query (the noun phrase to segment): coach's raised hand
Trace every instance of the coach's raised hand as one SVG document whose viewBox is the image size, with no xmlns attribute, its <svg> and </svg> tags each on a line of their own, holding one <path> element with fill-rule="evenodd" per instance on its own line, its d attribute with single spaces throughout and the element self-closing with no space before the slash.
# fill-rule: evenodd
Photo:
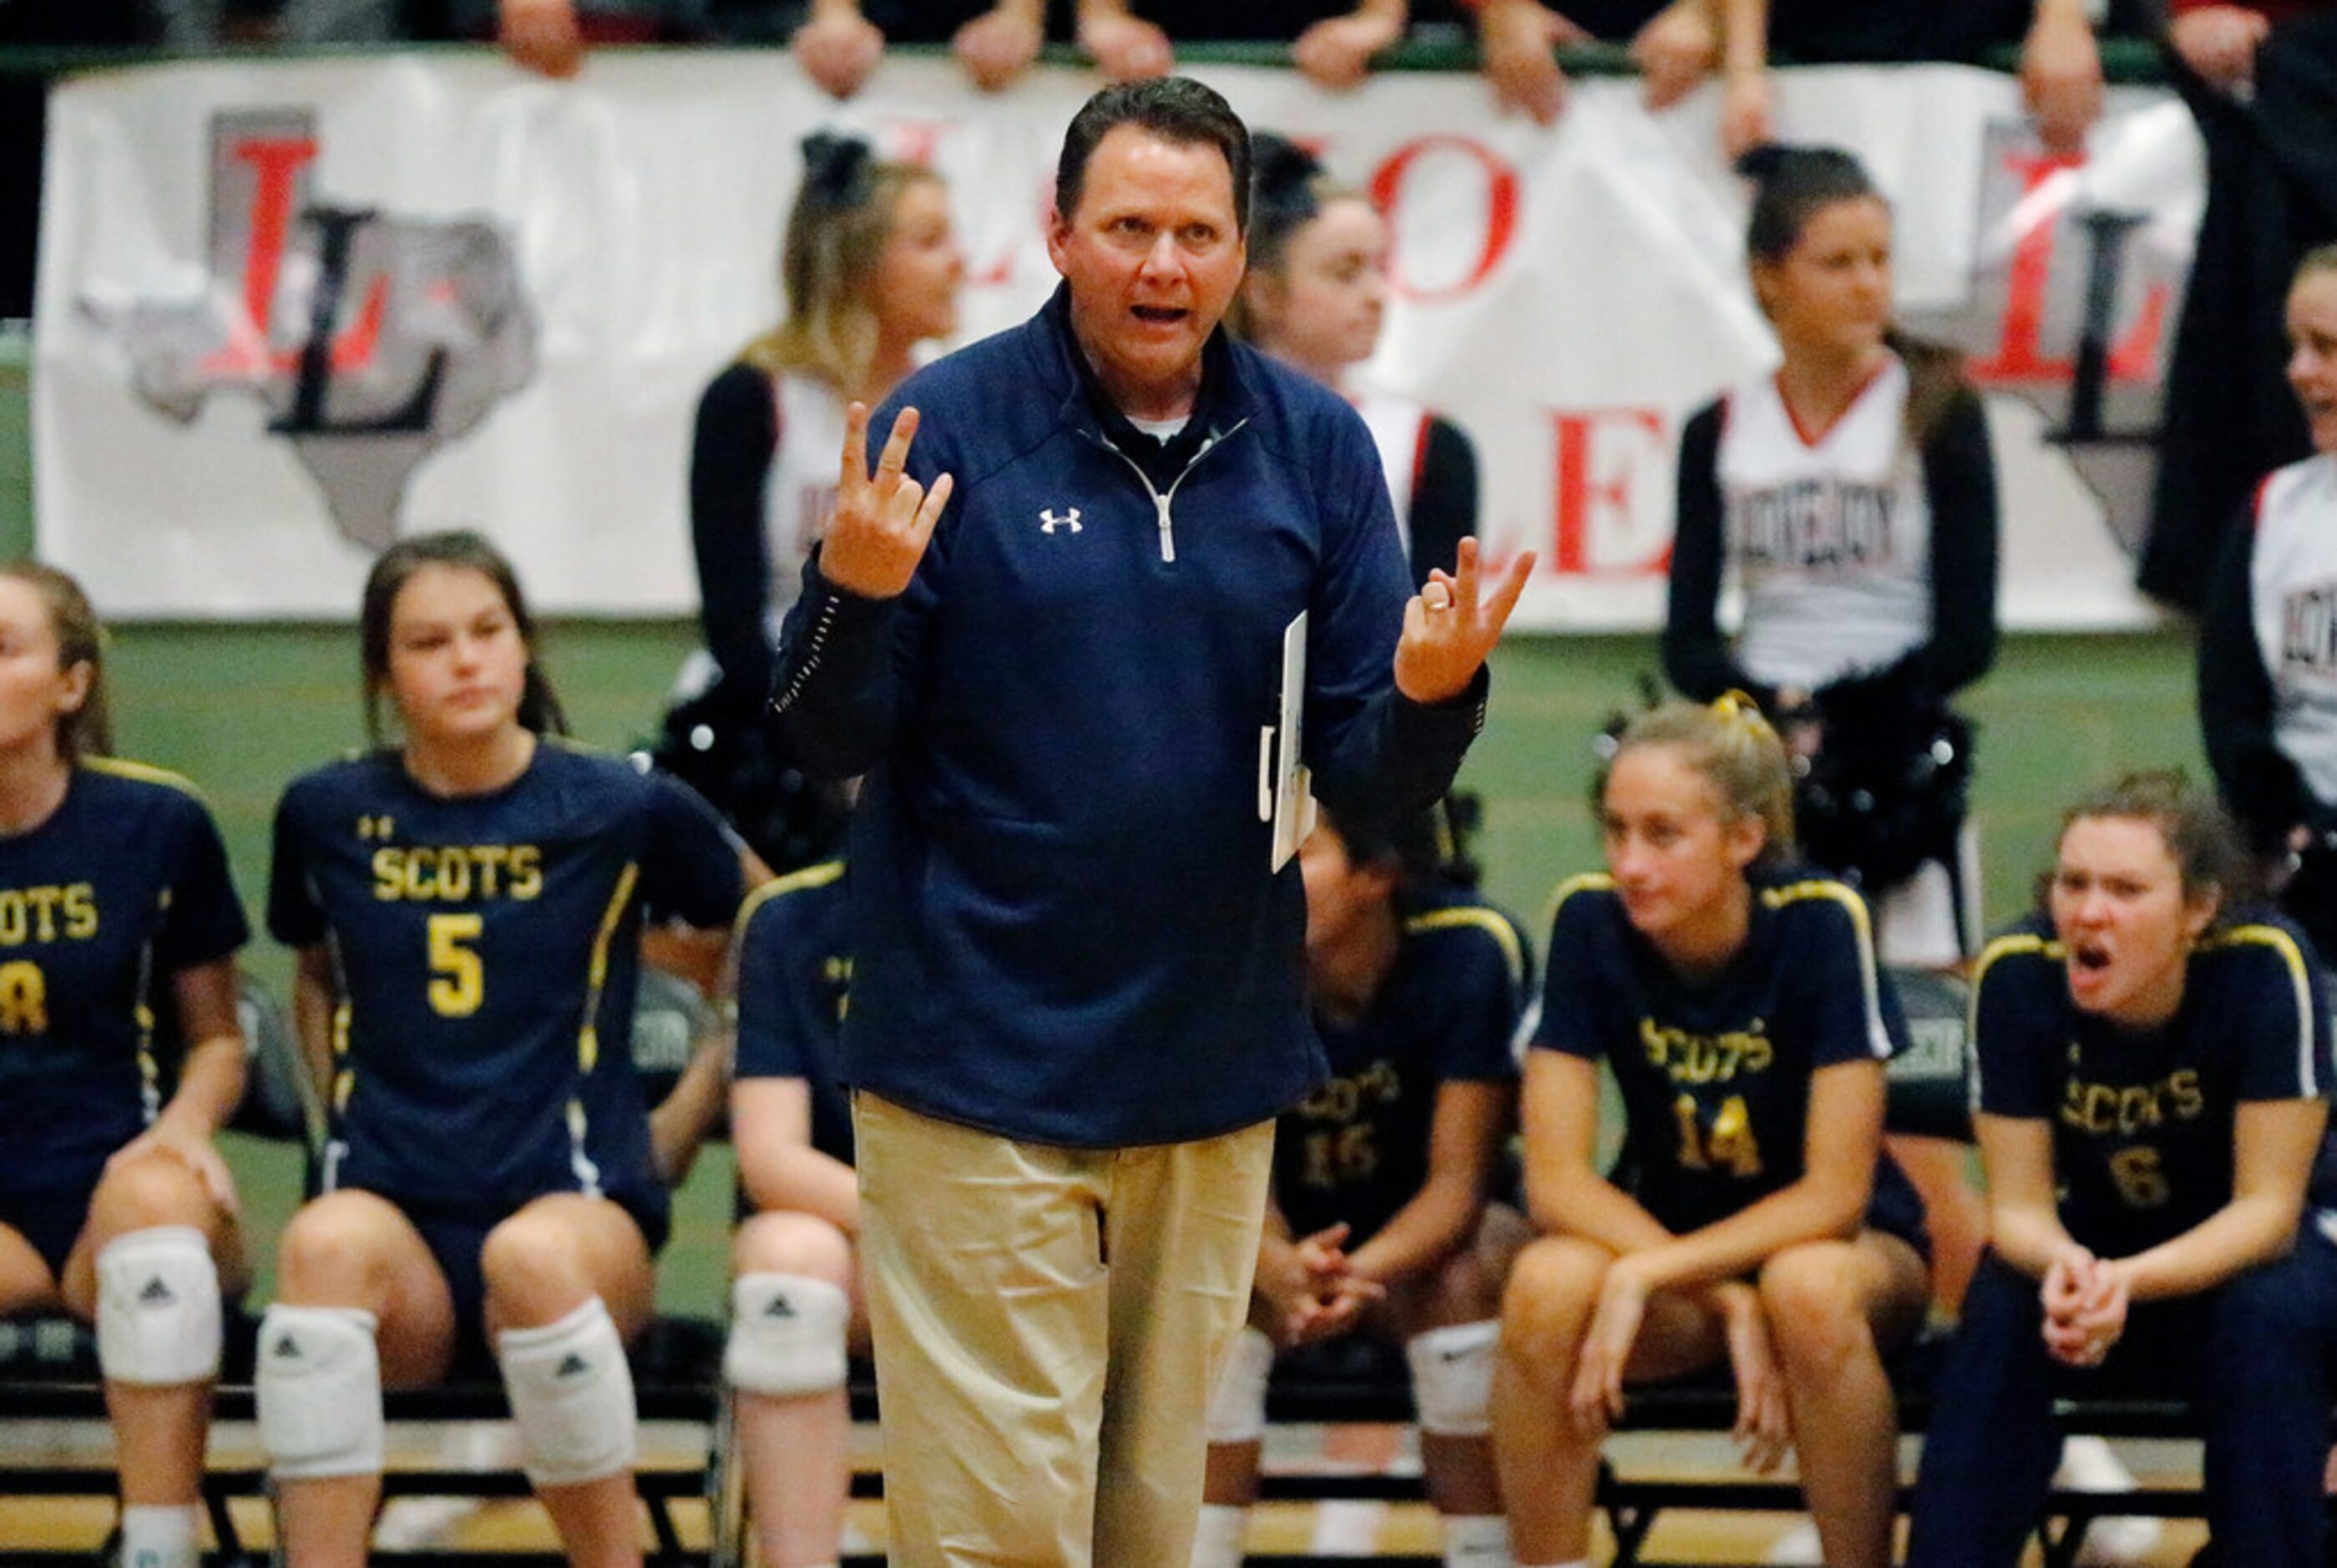
<svg viewBox="0 0 2337 1568">
<path fill-rule="evenodd" d="M 865 468 L 869 409 L 856 400 L 847 407 L 836 507 L 823 537 L 819 571 L 831 584 L 865 599 L 890 599 L 901 593 L 911 581 L 953 485 L 951 475 L 938 475 L 930 490 L 904 474 L 905 460 L 920 418 L 915 407 L 904 407 L 897 416 L 873 473 Z"/>
<path fill-rule="evenodd" d="M 1401 692 L 1416 702 L 1434 702 L 1454 697 L 1467 688 L 1497 640 L 1533 568 L 1536 555 L 1530 551 L 1514 559 L 1489 598 L 1481 598 L 1477 541 L 1470 536 L 1461 540 L 1453 574 L 1433 570 L 1427 584 L 1406 605 L 1403 632 L 1394 657 L 1394 682 Z"/>
</svg>

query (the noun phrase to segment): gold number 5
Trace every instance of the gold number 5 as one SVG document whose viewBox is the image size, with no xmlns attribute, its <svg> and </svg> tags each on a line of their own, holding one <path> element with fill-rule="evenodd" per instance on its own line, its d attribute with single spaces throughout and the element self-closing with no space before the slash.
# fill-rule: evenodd
<svg viewBox="0 0 2337 1568">
<path fill-rule="evenodd" d="M 479 955 L 464 944 L 476 941 L 483 930 L 483 917 L 475 913 L 445 913 L 430 915 L 427 928 L 429 962 L 433 975 L 427 988 L 431 1006 L 442 1016 L 464 1017 L 476 1012 L 484 997 L 484 965 Z"/>
</svg>

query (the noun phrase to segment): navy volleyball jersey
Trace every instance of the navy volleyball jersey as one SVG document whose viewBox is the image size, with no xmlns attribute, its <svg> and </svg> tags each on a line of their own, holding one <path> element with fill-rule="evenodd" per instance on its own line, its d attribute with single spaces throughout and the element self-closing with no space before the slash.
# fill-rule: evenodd
<svg viewBox="0 0 2337 1568">
<path fill-rule="evenodd" d="M 1349 1247 L 1366 1240 L 1414 1197 L 1426 1181 L 1435 1099 L 1443 1082 L 1515 1082 L 1514 1038 L 1530 991 L 1530 954 L 1514 922 L 1507 915 L 1468 897 L 1452 893 L 1407 906 L 1397 955 L 1368 1013 L 1345 1027 L 1315 1019 L 1330 1063 L 1331 1079 L 1277 1120 L 1274 1191 L 1293 1232 L 1304 1236 L 1342 1220 L 1352 1226 Z"/>
<path fill-rule="evenodd" d="M 396 750 L 380 750 L 316 769 L 289 787 L 278 810 L 268 924 L 278 939 L 298 948 L 329 942 L 342 983 L 327 1186 L 358 1187 L 409 1202 L 494 1215 L 552 1191 L 580 1191 L 619 1198 L 649 1225 L 663 1219 L 664 1195 L 652 1169 L 644 1105 L 628 1052 L 642 900 L 699 926 L 728 926 L 744 893 L 738 844 L 707 805 L 669 778 L 545 740 L 519 779 L 487 795 L 440 799 L 413 781 Z"/>
<path fill-rule="evenodd" d="M 155 1009 L 167 1006 L 172 974 L 231 956 L 249 936 L 218 830 L 193 787 L 175 775 L 128 762 L 90 758 L 74 767 L 64 801 L 47 821 L 25 834 L 0 838 L 0 1107 L 5 1105 L 9 1132 L 0 1142 L 0 1191 L 65 1191 L 93 1186 L 106 1157 L 142 1131 L 158 1112 L 181 1042 L 154 1040 Z"/>
<path fill-rule="evenodd" d="M 1625 1104 L 1627 1130 L 1617 1177 L 1659 1222 L 1677 1234 L 1707 1226 L 1795 1181 L 1803 1173 L 1810 1078 L 1816 1070 L 1849 1061 L 1884 1061 L 1906 1045 L 1905 1022 L 1877 965 L 1867 909 L 1856 893 L 1841 882 L 1790 872 L 1755 874 L 1748 939 L 1734 962 L 1708 982 L 1686 982 L 1630 925 L 1609 876 L 1584 876 L 1561 885 L 1556 898 L 1544 995 L 1532 1044 L 1610 1063 Z M 1912 1225 L 1918 1207 L 1904 1176 L 1886 1156 L 1878 1166 L 1870 1216 Z"/>
<path fill-rule="evenodd" d="M 2132 1033 L 2078 1009 L 2068 995 L 2065 950 L 2042 916 L 2033 916 L 1986 946 L 1974 974 L 1972 1007 L 1973 1107 L 1987 1114 L 2051 1122 L 2062 1224 L 2078 1242 L 2104 1256 L 2128 1256 L 2190 1230 L 2228 1202 L 2233 1193 L 2233 1122 L 2241 1102 L 2324 1098 L 2331 1071 L 2325 997 L 2318 965 L 2301 934 L 2284 918 L 2268 914 L 2214 930 L 2198 943 L 2188 961 L 2183 1001 L 2175 1018 L 2154 1033 Z M 2337 1156 L 2325 1134 L 2305 1196 L 2308 1210 L 2337 1207 Z"/>
<path fill-rule="evenodd" d="M 850 1165 L 856 1157 L 847 1094 L 842 1083 L 840 1036 L 851 975 L 846 863 L 836 860 L 815 865 L 768 883 L 751 896 L 738 920 L 735 1078 L 788 1078 L 804 1080 L 809 1090 L 812 1147 Z"/>
</svg>

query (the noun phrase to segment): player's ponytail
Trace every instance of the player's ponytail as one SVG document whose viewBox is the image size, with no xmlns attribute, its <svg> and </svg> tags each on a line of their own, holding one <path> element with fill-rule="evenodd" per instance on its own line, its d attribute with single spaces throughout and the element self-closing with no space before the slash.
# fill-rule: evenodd
<svg viewBox="0 0 2337 1568">
<path fill-rule="evenodd" d="M 1623 730 L 1613 754 L 1616 759 L 1640 746 L 1672 747 L 1687 765 L 1712 783 L 1727 819 L 1759 819 L 1765 829 L 1765 842 L 1754 863 L 1764 867 L 1790 860 L 1794 851 L 1793 774 L 1782 741 L 1752 698 L 1733 691 L 1710 704 L 1668 700 L 1634 718 Z"/>
<path fill-rule="evenodd" d="M 425 567 L 435 565 L 475 572 L 494 584 L 511 614 L 528 657 L 516 718 L 521 727 L 540 734 L 567 735 L 569 729 L 563 709 L 539 657 L 536 626 L 511 563 L 483 535 L 466 529 L 412 535 L 395 544 L 376 560 L 364 588 L 360 622 L 360 648 L 365 719 L 368 733 L 376 743 L 384 741 L 380 701 L 389 683 L 391 628 L 396 600 L 406 583 Z"/>
<path fill-rule="evenodd" d="M 78 581 L 58 568 L 26 558 L 0 564 L 0 575 L 25 583 L 41 598 L 58 652 L 58 667 L 61 672 L 81 663 L 90 671 L 86 693 L 78 709 L 60 716 L 56 727 L 56 748 L 61 758 L 70 764 L 88 756 L 108 754 L 112 749 L 109 692 L 104 659 L 106 634 Z"/>
</svg>

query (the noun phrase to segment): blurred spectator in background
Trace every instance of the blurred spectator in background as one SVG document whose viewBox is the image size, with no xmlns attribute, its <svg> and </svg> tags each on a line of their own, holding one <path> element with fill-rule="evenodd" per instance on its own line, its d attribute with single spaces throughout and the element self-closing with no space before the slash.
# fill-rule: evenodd
<svg viewBox="0 0 2337 1568">
<path fill-rule="evenodd" d="M 2207 190 L 2185 298 L 2166 371 L 2159 468 L 2138 582 L 2146 591 L 2180 607 L 2198 610 L 2226 534 L 2263 475 L 2309 455 L 2314 446 L 2283 378 L 2283 311 L 2292 272 L 2309 250 L 2337 237 L 2337 4 L 2330 0 L 2268 0 L 2246 5 L 2175 0 L 2166 36 L 2171 75 L 2199 126 L 2206 150 Z"/>
<path fill-rule="evenodd" d="M 1207 41 L 1289 42 L 1295 67 L 1324 88 L 1343 89 L 1358 84 L 1367 74 L 1372 58 L 1402 40 L 1411 18 L 1407 0 L 1247 0 L 1236 6 L 1216 0 L 1075 0 L 1075 30 L 1079 44 L 1108 78 L 1121 82 L 1167 74 L 1173 67 L 1173 43 Z"/>
<path fill-rule="evenodd" d="M 1012 83 L 1035 61 L 1047 33 L 1047 0 L 810 0 L 807 16 L 791 39 L 791 50 L 807 74 L 837 98 L 851 96 L 874 70 L 887 42 L 948 44 L 976 85 L 987 91 L 998 91 Z"/>
<path fill-rule="evenodd" d="M 557 79 L 575 74 L 590 45 L 647 43 L 752 44 L 787 42 L 807 74 L 835 97 L 850 96 L 879 63 L 886 43 L 952 44 L 977 84 L 994 89 L 1008 84 L 1034 59 L 1042 40 L 1047 0 L 283 0 L 279 32 L 284 41 L 301 44 L 496 40 L 521 66 Z M 152 4 L 219 6 L 225 0 L 149 0 Z"/>
<path fill-rule="evenodd" d="M 787 870 L 834 850 L 843 820 L 828 793 L 801 779 L 772 750 L 753 720 L 772 684 L 775 631 L 800 592 L 805 563 L 833 511 L 847 400 L 880 401 L 911 368 L 918 345 L 953 333 L 963 268 L 942 180 L 923 165 L 876 160 L 864 141 L 818 132 L 804 142 L 804 177 L 787 221 L 781 268 L 787 317 L 748 345 L 708 384 L 696 410 L 689 468 L 689 512 L 706 651 L 684 666 L 656 753 L 660 764 L 699 789 L 771 865 Z"/>
<path fill-rule="evenodd" d="M 1833 0 L 1715 0 L 1720 8 L 1726 92 L 1722 143 L 1732 157 L 1775 138 L 1776 132 L 1767 66 L 1770 51 L 1801 63 L 1982 61 L 1994 50 L 2018 44 L 2024 103 L 2047 147 L 2058 152 L 2081 151 L 2085 133 L 2100 113 L 2104 84 L 2088 0 L 1960 0 L 1948 5 L 1915 0 L 1873 0 L 1849 6 Z"/>
<path fill-rule="evenodd" d="M 1718 34 L 1713 7 L 1719 0 L 1568 0 L 1560 12 L 1536 0 L 1458 0 L 1475 13 L 1482 68 L 1502 108 L 1522 110 L 1540 124 L 1552 123 L 1566 105 L 1567 82 L 1552 53 L 1557 47 L 1597 42 L 1628 43 L 1633 61 L 1643 76 L 1648 107 L 1661 109 L 1678 100 L 1711 73 L 1718 57 Z"/>
<path fill-rule="evenodd" d="M 2322 954 L 2337 953 L 2337 246 L 2322 246 L 2305 256 L 2287 297 L 2289 387 L 2310 430 L 2313 455 L 2268 475 L 2256 487 L 2248 522 L 2231 527 L 2209 595 L 2199 645 L 2198 704 L 2205 747 L 2221 797 L 2269 869 L 2283 909 L 2303 927 Z"/>
<path fill-rule="evenodd" d="M 1381 456 L 1415 587 L 1424 586 L 1432 570 L 1456 571 L 1459 541 L 1477 532 L 1478 466 L 1472 444 L 1459 427 L 1411 397 L 1350 388 L 1348 372 L 1373 356 L 1385 315 L 1387 223 L 1363 191 L 1331 179 L 1309 152 L 1282 137 L 1260 132 L 1253 135 L 1254 174 L 1247 270 L 1228 323 L 1257 346 L 1346 396 L 1364 419 Z"/>
</svg>

